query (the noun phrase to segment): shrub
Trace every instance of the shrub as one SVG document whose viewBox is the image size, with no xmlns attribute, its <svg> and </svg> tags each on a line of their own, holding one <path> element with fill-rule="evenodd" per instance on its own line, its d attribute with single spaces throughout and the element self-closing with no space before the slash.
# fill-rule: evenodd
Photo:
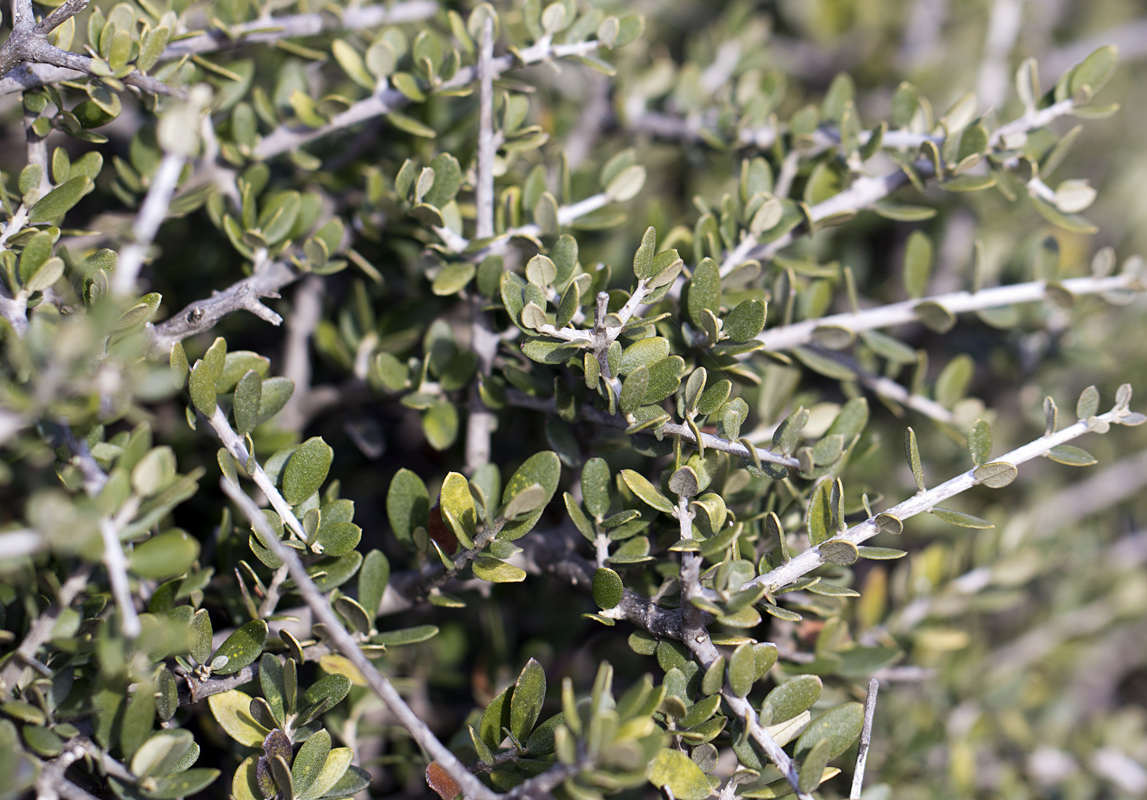
<svg viewBox="0 0 1147 800">
<path fill-rule="evenodd" d="M 966 70 L 930 75 L 907 47 L 897 68 L 879 50 L 821 52 L 838 36 L 888 45 L 892 35 L 875 4 L 732 5 L 667 4 L 650 17 L 563 0 L 453 10 L 425 0 L 384 5 L 228 2 L 47 3 L 13 0 L 0 91 L 23 101 L 11 108 L 1 176 L 0 401 L 0 636 L 0 796 L 297 798 L 438 793 L 444 800 L 662 794 L 680 800 L 825 795 L 859 797 L 870 741 L 877 755 L 865 797 L 965 797 L 994 788 L 1012 797 L 1090 797 L 1143 784 L 1144 712 L 1114 707 L 1141 658 L 1117 647 L 1141 633 L 1143 540 L 1080 520 L 1136 491 L 1136 461 L 1075 490 L 1061 475 L 1097 461 L 1076 439 L 1143 422 L 1117 359 L 1139 335 L 1132 301 L 1144 285 L 1140 260 L 1119 260 L 1083 213 L 1097 198 L 1079 163 L 1062 120 L 1110 116 L 1097 97 L 1116 71 L 1116 49 L 1102 41 L 1043 90 L 1034 59 L 1018 64 L 1014 97 L 1001 87 L 1019 23 L 996 4 L 977 88 L 940 112 L 944 97 L 975 82 Z M 1084 693 L 1077 685 L 1090 633 L 1113 665 Z"/>
</svg>

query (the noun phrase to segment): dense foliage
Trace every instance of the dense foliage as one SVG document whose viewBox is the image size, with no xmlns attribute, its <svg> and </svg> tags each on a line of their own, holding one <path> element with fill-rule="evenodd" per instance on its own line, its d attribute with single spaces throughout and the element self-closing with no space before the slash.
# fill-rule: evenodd
<svg viewBox="0 0 1147 800">
<path fill-rule="evenodd" d="M 1117 4 L 864 2 L 623 4 L 614 2 L 386 3 L 11 0 L 0 60 L 4 145 L 0 156 L 0 722 L 0 796 L 171 798 L 194 795 L 321 800 L 355 795 L 593 799 L 605 796 L 854 798 L 1131 797 L 1147 792 L 1145 533 L 1136 532 L 1147 465 L 1136 455 L 1131 385 L 1143 383 L 1140 154 L 1123 134 L 1139 117 L 1113 103 L 1133 88 L 1112 41 L 1136 43 L 1139 27 Z"/>
</svg>

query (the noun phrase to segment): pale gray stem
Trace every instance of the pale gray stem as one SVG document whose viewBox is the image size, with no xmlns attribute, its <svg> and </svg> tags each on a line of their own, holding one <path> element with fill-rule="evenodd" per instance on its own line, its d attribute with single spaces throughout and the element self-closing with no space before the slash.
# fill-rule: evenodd
<svg viewBox="0 0 1147 800">
<path fill-rule="evenodd" d="M 327 599 L 320 593 L 294 549 L 288 547 L 278 540 L 260 509 L 238 486 L 223 478 L 221 484 L 223 490 L 254 526 L 258 528 L 276 556 L 283 561 L 296 584 L 297 589 L 317 620 L 325 626 L 326 633 L 334 647 L 354 665 L 364 677 L 368 685 L 431 758 L 439 764 L 461 788 L 464 796 L 470 800 L 495 800 L 499 796 L 483 784 L 435 735 L 402 698 L 394 687 L 366 657 L 334 613 Z"/>
<path fill-rule="evenodd" d="M 1043 300 L 1048 296 L 1048 281 L 1033 281 L 1023 283 L 985 289 L 975 292 L 963 291 L 906 301 L 854 312 L 848 312 L 800 322 L 763 331 L 757 338 L 769 350 L 789 350 L 812 342 L 817 329 L 832 326 L 845 328 L 856 333 L 918 321 L 917 307 L 924 302 L 934 303 L 955 314 Z M 1140 288 L 1141 278 L 1130 272 L 1102 278 L 1084 277 L 1065 280 L 1059 284 L 1072 295 L 1088 295 Z"/>
<path fill-rule="evenodd" d="M 311 373 L 310 339 L 322 316 L 323 281 L 320 277 L 312 275 L 307 277 L 296 290 L 294 308 L 288 319 L 283 372 L 284 376 L 294 381 L 295 391 L 278 416 L 278 425 L 285 430 L 300 431 L 309 419 L 305 407 L 307 398 L 311 391 Z"/>
<path fill-rule="evenodd" d="M 869 682 L 865 705 L 864 723 L 858 748 L 858 753 L 849 800 L 859 800 L 863 786 L 867 757 L 871 741 L 872 726 L 879 686 L 879 681 L 873 677 Z"/>
<path fill-rule="evenodd" d="M 209 423 L 233 458 L 246 469 L 250 466 L 249 475 L 266 497 L 287 527 L 303 542 L 309 541 L 305 531 L 290 505 L 281 494 L 273 481 L 259 464 L 250 457 L 243 439 L 231 427 L 222 409 L 218 407 L 209 419 Z"/>
<path fill-rule="evenodd" d="M 164 156 L 152 179 L 150 187 L 133 226 L 133 241 L 121 250 L 116 268 L 112 274 L 111 286 L 113 294 L 123 297 L 133 292 L 147 250 L 152 244 L 160 226 L 166 217 L 181 173 L 186 160 L 185 156 L 169 153 Z"/>
<path fill-rule="evenodd" d="M 921 513 L 927 512 L 940 503 L 965 491 L 980 483 L 975 476 L 975 468 L 951 478 L 944 483 L 917 494 L 882 513 L 904 520 Z M 789 561 L 746 583 L 743 588 L 762 585 L 773 591 L 789 584 L 826 562 L 820 552 L 821 545 L 816 545 L 795 556 Z M 1046 455 L 1054 447 L 1064 444 L 1091 431 L 1086 421 L 1080 421 L 1049 436 L 1042 437 L 993 460 L 1018 466 L 1032 459 Z M 881 532 L 875 516 L 849 528 L 828 541 L 844 540 L 859 545 Z M 1100 423 L 1118 424 L 1123 412 L 1114 410 L 1096 417 Z"/>
<path fill-rule="evenodd" d="M 477 207 L 476 234 L 479 239 L 494 236 L 494 151 L 493 72 L 492 68 L 493 54 L 493 16 L 486 14 L 481 37 L 477 68 L 479 88 L 479 115 L 476 200 Z"/>
<path fill-rule="evenodd" d="M 135 515 L 140 503 L 138 496 L 133 496 L 123 505 L 114 518 L 106 517 L 100 519 L 99 526 L 103 547 L 103 563 L 108 574 L 113 596 L 122 618 L 121 631 L 126 639 L 136 639 L 142 631 L 127 573 L 127 563 L 120 538 L 120 532 Z"/>
</svg>

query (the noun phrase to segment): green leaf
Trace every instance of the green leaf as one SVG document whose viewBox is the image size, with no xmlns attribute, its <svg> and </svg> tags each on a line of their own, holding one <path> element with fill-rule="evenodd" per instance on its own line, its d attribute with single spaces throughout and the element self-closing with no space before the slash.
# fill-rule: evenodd
<svg viewBox="0 0 1147 800">
<path fill-rule="evenodd" d="M 1084 449 L 1069 445 L 1060 445 L 1051 448 L 1047 455 L 1052 461 L 1069 466 L 1089 466 L 1098 463 L 1096 459 L 1088 452 Z"/>
<path fill-rule="evenodd" d="M 372 618 L 377 614 L 390 574 L 390 564 L 385 554 L 378 549 L 367 552 L 358 576 L 358 600 Z"/>
<path fill-rule="evenodd" d="M 620 474 L 624 482 L 635 495 L 654 509 L 667 513 L 672 513 L 674 508 L 672 501 L 658 490 L 646 477 L 631 469 L 623 469 Z"/>
<path fill-rule="evenodd" d="M 671 748 L 665 748 L 659 751 L 647 769 L 647 776 L 650 783 L 659 788 L 666 787 L 677 800 L 705 800 L 712 792 L 709 782 L 701 768 L 682 751 Z"/>
<path fill-rule="evenodd" d="M 687 305 L 690 318 L 694 325 L 699 328 L 703 328 L 702 317 L 702 311 L 708 310 L 716 314 L 720 308 L 722 290 L 719 266 L 716 261 L 710 258 L 706 258 L 701 261 L 694 271 L 688 290 L 688 301 Z"/>
<path fill-rule="evenodd" d="M 854 563 L 859 557 L 857 545 L 848 540 L 838 539 L 832 539 L 821 544 L 819 550 L 820 555 L 828 562 L 842 566 L 848 566 Z"/>
<path fill-rule="evenodd" d="M 430 506 L 427 488 L 421 478 L 409 469 L 403 468 L 398 471 L 392 480 L 387 497 L 387 514 L 391 527 L 399 541 L 411 548 L 413 547 L 413 532 L 416 527 L 427 527 Z"/>
<path fill-rule="evenodd" d="M 50 192 L 33 205 L 29 212 L 28 219 L 30 223 L 35 224 L 53 221 L 61 217 L 78 203 L 80 199 L 94 188 L 93 180 L 85 175 L 70 179 Z"/>
<path fill-rule="evenodd" d="M 220 776 L 220 769 L 199 768 L 186 770 L 157 780 L 154 788 L 145 789 L 141 794 L 154 800 L 174 800 L 199 793 L 213 783 Z"/>
<path fill-rule="evenodd" d="M 909 237 L 905 248 L 904 265 L 904 280 L 906 291 L 911 298 L 920 298 L 925 294 L 932 269 L 933 248 L 931 240 L 926 234 L 918 230 L 912 232 Z"/>
<path fill-rule="evenodd" d="M 289 458 L 282 474 L 282 486 L 284 499 L 292 505 L 297 505 L 305 501 L 319 489 L 326 480 L 333 457 L 333 449 L 320 437 L 313 437 L 300 445 Z"/>
<path fill-rule="evenodd" d="M 633 271 L 636 278 L 648 280 L 653 277 L 656 273 L 653 267 L 656 245 L 656 229 L 648 226 L 642 237 L 642 241 L 635 254 L 633 262 Z M 622 175 L 635 168 L 631 166 L 622 171 L 621 175 L 611 181 L 611 186 L 619 181 Z M 644 180 L 644 171 L 641 167 L 637 169 L 641 169 L 641 179 Z"/>
<path fill-rule="evenodd" d="M 1070 94 L 1074 96 L 1081 91 L 1086 91 L 1088 99 L 1098 92 L 1107 82 L 1113 74 L 1118 62 L 1118 51 L 1114 45 L 1107 45 L 1096 50 L 1072 70 L 1069 87 Z"/>
<path fill-rule="evenodd" d="M 480 556 L 472 562 L 472 568 L 475 576 L 481 579 L 495 583 L 522 582 L 526 576 L 526 572 L 520 568 L 495 558 L 487 556 Z"/>
<path fill-rule="evenodd" d="M 806 753 L 800 768 L 798 783 L 798 788 L 803 792 L 810 792 L 820 784 L 825 767 L 831 758 L 832 744 L 828 738 L 821 738 Z"/>
<path fill-rule="evenodd" d="M 338 787 L 343 786 L 343 791 L 353 788 L 351 783 L 345 783 L 348 777 L 359 778 L 352 770 L 358 769 L 350 765 L 354 757 L 354 751 L 348 747 L 331 749 L 319 773 L 313 780 L 308 789 L 299 794 L 299 800 L 314 800 L 325 796 L 334 797 L 349 796 L 357 791 L 349 792 L 345 795 L 338 792 Z"/>
<path fill-rule="evenodd" d="M 977 467 L 986 462 L 990 455 L 992 447 L 993 437 L 992 431 L 989 423 L 982 419 L 976 421 L 968 435 L 967 443 L 974 463 Z"/>
<path fill-rule="evenodd" d="M 463 475 L 450 471 L 442 485 L 439 501 L 441 509 L 449 522 L 453 531 L 465 548 L 474 547 L 473 539 L 477 531 L 477 508 L 470 490 L 469 483 Z"/>
<path fill-rule="evenodd" d="M 436 450 L 441 451 L 448 449 L 454 442 L 457 436 L 459 424 L 458 410 L 453 403 L 446 401 L 434 402 L 422 415 L 422 427 L 428 443 Z"/>
<path fill-rule="evenodd" d="M 243 435 L 251 432 L 258 423 L 262 396 L 262 378 L 253 370 L 248 370 L 236 385 L 233 402 L 233 411 L 236 424 L 236 432 Z"/>
<path fill-rule="evenodd" d="M 229 736 L 246 747 L 260 747 L 270 731 L 252 718 L 249 711 L 251 700 L 250 696 L 238 690 L 231 690 L 213 695 L 208 698 L 208 706 L 214 718 Z"/>
<path fill-rule="evenodd" d="M 535 484 L 541 486 L 544 492 L 544 501 L 535 511 L 506 523 L 498 535 L 499 539 L 512 541 L 524 535 L 533 529 L 556 490 L 561 472 L 561 462 L 555 451 L 543 451 L 532 456 L 521 465 L 507 483 L 503 492 L 502 504 L 506 505 L 519 493 Z"/>
<path fill-rule="evenodd" d="M 618 404 L 622 413 L 628 416 L 633 414 L 643 402 L 649 383 L 649 369 L 643 365 L 633 370 L 623 381 Z"/>
<path fill-rule="evenodd" d="M 349 522 L 329 521 L 324 517 L 311 543 L 311 552 L 328 556 L 343 556 L 355 549 L 361 539 L 362 531 L 358 525 Z"/>
<path fill-rule="evenodd" d="M 292 379 L 284 377 L 272 377 L 262 381 L 258 423 L 265 422 L 284 407 L 293 393 L 294 383 Z"/>
<path fill-rule="evenodd" d="M 973 515 L 966 513 L 938 507 L 934 507 L 930 511 L 933 515 L 951 524 L 966 528 L 981 529 L 989 529 L 994 527 L 994 524 Z"/>
<path fill-rule="evenodd" d="M 767 308 L 764 302 L 756 299 L 748 299 L 737 305 L 730 313 L 725 322 L 724 332 L 734 341 L 741 342 L 747 342 L 755 338 L 763 329 L 765 323 Z"/>
<path fill-rule="evenodd" d="M 348 694 L 352 685 L 350 680 L 347 676 L 340 674 L 327 674 L 320 678 L 303 692 L 300 708 L 307 708 L 325 700 L 329 701 L 331 707 L 341 702 Z"/>
<path fill-rule="evenodd" d="M 835 758 L 845 752 L 859 736 L 864 724 L 864 708 L 862 704 L 854 702 L 835 707 L 813 720 L 797 740 L 793 757 L 800 759 L 805 758 L 821 739 L 828 740 L 828 760 Z"/>
<path fill-rule="evenodd" d="M 1098 390 L 1094 385 L 1089 385 L 1081 394 L 1077 402 L 1076 411 L 1077 418 L 1080 420 L 1086 420 L 1096 415 L 1098 411 L 1100 398 Z"/>
<path fill-rule="evenodd" d="M 835 481 L 826 478 L 817 485 L 810 496 L 807 517 L 807 528 L 810 544 L 816 546 L 826 541 L 831 536 L 833 514 L 831 500 L 831 493 Z"/>
<path fill-rule="evenodd" d="M 511 724 L 511 716 L 512 696 L 515 690 L 515 686 L 511 685 L 496 696 L 484 710 L 478 729 L 479 738 L 490 748 L 496 748 L 505 737 L 503 729 L 509 729 Z"/>
<path fill-rule="evenodd" d="M 620 603 L 623 596 L 623 583 L 618 573 L 607 567 L 601 567 L 596 570 L 593 577 L 592 593 L 595 603 L 603 610 L 614 608 Z"/>
<path fill-rule="evenodd" d="M 292 783 L 297 794 L 302 795 L 312 786 L 323 770 L 331 749 L 331 736 L 325 729 L 321 729 L 306 740 L 296 755 L 292 764 Z"/>
<path fill-rule="evenodd" d="M 523 669 L 515 685 L 510 704 L 510 732 L 520 742 L 526 741 L 539 716 L 545 700 L 546 688 L 546 680 L 544 669 L 535 659 L 531 658 Z"/>
<path fill-rule="evenodd" d="M 131 772 L 140 777 L 160 777 L 171 774 L 196 747 L 192 733 L 185 729 L 169 729 L 159 731 L 142 744 L 131 757 Z"/>
<path fill-rule="evenodd" d="M 823 685 L 821 678 L 814 675 L 799 675 L 779 685 L 769 692 L 760 709 L 760 724 L 767 726 L 787 721 L 794 718 L 814 705 L 820 696 Z"/>
<path fill-rule="evenodd" d="M 611 473 L 607 463 L 603 458 L 596 457 L 588 460 L 583 468 L 581 478 L 581 488 L 586 510 L 597 519 L 608 513 L 611 503 L 610 489 L 611 479 Z"/>
<path fill-rule="evenodd" d="M 129 570 L 134 574 L 150 580 L 163 580 L 185 574 L 199 554 L 200 550 L 199 542 L 181 529 L 173 529 L 152 537 L 138 545 L 133 549 L 129 557 Z"/>
<path fill-rule="evenodd" d="M 974 476 L 977 481 L 990 488 L 1002 488 L 1014 481 L 1018 474 L 1018 470 L 1015 465 L 1007 462 L 991 462 L 978 467 L 974 472 Z"/>
<path fill-rule="evenodd" d="M 633 199 L 641 192 L 646 180 L 646 171 L 644 167 L 639 165 L 632 165 L 622 170 L 609 184 L 605 189 L 605 194 L 610 202 L 626 202 Z"/>
<path fill-rule="evenodd" d="M 910 427 L 906 428 L 905 449 L 905 453 L 919 492 L 925 491 L 924 478 L 917 440 L 914 430 Z"/>
<path fill-rule="evenodd" d="M 756 679 L 755 656 L 752 644 L 746 643 L 737 647 L 728 661 L 728 681 L 730 689 L 737 697 L 745 697 L 751 690 Z"/>
<path fill-rule="evenodd" d="M 216 407 L 215 377 L 206 361 L 201 360 L 196 362 L 190 373 L 189 390 L 192 403 L 196 409 L 206 417 L 210 417 L 214 414 Z"/>
<path fill-rule="evenodd" d="M 212 662 L 225 656 L 227 660 L 223 666 L 212 670 L 214 674 L 223 675 L 232 674 L 246 667 L 258 659 L 267 640 L 268 630 L 267 623 L 262 620 L 252 620 L 239 628 L 226 639 L 212 657 Z"/>
<path fill-rule="evenodd" d="M 641 366 L 648 367 L 668 357 L 670 353 L 670 344 L 668 340 L 662 337 L 650 337 L 633 343 L 623 351 L 618 372 L 621 375 L 628 375 Z"/>
</svg>

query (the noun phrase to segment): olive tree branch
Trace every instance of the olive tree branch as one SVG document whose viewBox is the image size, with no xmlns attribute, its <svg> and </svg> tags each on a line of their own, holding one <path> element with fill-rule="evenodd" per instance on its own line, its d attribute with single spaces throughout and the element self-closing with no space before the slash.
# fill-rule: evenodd
<svg viewBox="0 0 1147 800">
<path fill-rule="evenodd" d="M 1004 463 L 1016 466 L 1038 457 L 1045 456 L 1055 447 L 1066 443 L 1096 429 L 1103 430 L 1106 424 L 1138 424 L 1138 420 L 1128 423 L 1122 422 L 1128 413 L 1126 409 L 1117 407 L 1090 420 L 1082 420 L 1055 433 L 1042 437 L 993 460 L 992 463 Z M 971 469 L 954 477 L 939 485 L 919 493 L 882 513 L 896 518 L 901 521 L 921 513 L 929 512 L 941 502 L 964 492 L 982 482 L 976 475 L 977 469 Z M 816 545 L 795 556 L 789 561 L 746 583 L 743 588 L 762 585 L 773 593 L 815 569 L 827 561 L 820 553 L 822 545 Z M 838 534 L 828 541 L 846 541 L 858 545 L 882 532 L 875 515 L 866 520 Z"/>
<path fill-rule="evenodd" d="M 812 800 L 811 796 L 799 790 L 799 780 L 795 763 L 767 730 L 760 723 L 757 712 L 746 698 L 733 693 L 727 679 L 721 690 L 721 696 L 732 711 L 744 724 L 749 735 L 768 759 L 776 765 L 797 794 L 799 800 Z M 721 655 L 705 630 L 699 635 L 685 638 L 683 642 L 702 666 L 702 671 L 708 670 Z"/>
<path fill-rule="evenodd" d="M 290 505 L 281 494 L 274 482 L 248 451 L 242 437 L 238 435 L 230 425 L 222 408 L 218 405 L 208 421 L 222 443 L 229 453 L 244 469 L 267 498 L 286 526 L 303 542 L 309 542 L 308 537 L 302 525 Z"/>
<path fill-rule="evenodd" d="M 479 107 L 476 194 L 476 234 L 479 239 L 493 236 L 495 215 L 494 167 L 495 149 L 493 78 L 492 66 L 494 40 L 492 16 L 486 15 L 483 26 L 478 57 Z M 471 474 L 489 461 L 491 436 L 495 422 L 494 414 L 487 408 L 482 400 L 478 383 L 474 381 L 469 390 L 469 413 L 465 446 L 467 471 Z M 471 348 L 477 356 L 479 374 L 484 377 L 490 374 L 500 339 L 494 334 L 487 315 L 476 298 L 471 303 Z"/>
<path fill-rule="evenodd" d="M 850 795 L 850 800 L 859 800 L 863 786 L 868 751 L 871 743 L 872 726 L 879 687 L 879 679 L 871 678 L 868 684 L 865 706 L 864 723 L 858 748 L 857 762 L 854 772 Z"/>
<path fill-rule="evenodd" d="M 438 762 L 462 789 L 464 796 L 472 800 L 494 800 L 499 796 L 479 780 L 435 735 L 402 698 L 391 683 L 365 655 L 332 610 L 330 605 L 315 585 L 295 551 L 278 540 L 259 507 L 238 486 L 223 478 L 220 483 L 223 490 L 255 527 L 259 529 L 273 553 L 284 562 L 300 594 L 318 621 L 326 627 L 326 634 L 335 648 L 359 670 L 369 686 L 432 759 Z"/>
<path fill-rule="evenodd" d="M 147 250 L 154 240 L 160 226 L 167 215 L 186 157 L 175 153 L 167 153 L 161 161 L 151 181 L 150 187 L 137 215 L 132 229 L 133 240 L 120 251 L 116 268 L 112 274 L 111 288 L 114 295 L 125 296 L 135 290 L 135 284 Z"/>
<path fill-rule="evenodd" d="M 33 6 L 31 0 L 12 0 L 12 32 L 0 48 L 0 75 L 6 75 L 22 63 L 54 65 L 84 75 L 99 77 L 92 58 L 58 48 L 47 41 L 48 34 L 54 29 L 87 6 L 87 0 L 70 0 L 57 8 L 39 24 L 35 23 Z M 137 73 L 133 73 L 122 78 L 123 83 L 157 94 L 182 95 L 182 91 L 151 77 Z M 34 88 L 17 79 L 14 83 L 20 90 Z"/>
<path fill-rule="evenodd" d="M 273 43 L 283 39 L 311 36 L 338 31 L 360 30 L 381 25 L 393 25 L 422 21 L 433 17 L 439 10 L 439 4 L 431 0 L 405 0 L 389 6 L 381 4 L 340 9 L 338 14 L 307 13 L 277 17 L 262 17 L 253 21 L 230 26 L 226 32 L 212 30 L 184 38 L 169 44 L 160 57 L 160 62 L 259 43 Z"/>
<path fill-rule="evenodd" d="M 1049 295 L 1049 281 L 1031 281 L 1022 283 L 983 289 L 973 292 L 967 290 L 905 301 L 853 312 L 842 313 L 768 329 L 757 336 L 769 351 L 790 350 L 813 341 L 816 330 L 825 327 L 841 327 L 856 333 L 913 322 L 919 319 L 917 308 L 924 303 L 935 303 L 953 314 L 957 314 L 1043 300 Z M 1126 290 L 1140 291 L 1144 289 L 1142 278 L 1131 270 L 1116 276 L 1072 278 L 1055 284 L 1073 295 L 1087 295 Z"/>
<path fill-rule="evenodd" d="M 190 304 L 165 322 L 147 327 L 149 353 L 153 356 L 167 355 L 174 344 L 196 334 L 210 329 L 221 319 L 238 310 L 246 310 L 274 325 L 282 324 L 282 317 L 260 302 L 260 298 L 278 298 L 280 289 L 295 281 L 303 274 L 284 262 L 272 261 L 266 263 L 252 275 L 209 297 Z"/>
</svg>

